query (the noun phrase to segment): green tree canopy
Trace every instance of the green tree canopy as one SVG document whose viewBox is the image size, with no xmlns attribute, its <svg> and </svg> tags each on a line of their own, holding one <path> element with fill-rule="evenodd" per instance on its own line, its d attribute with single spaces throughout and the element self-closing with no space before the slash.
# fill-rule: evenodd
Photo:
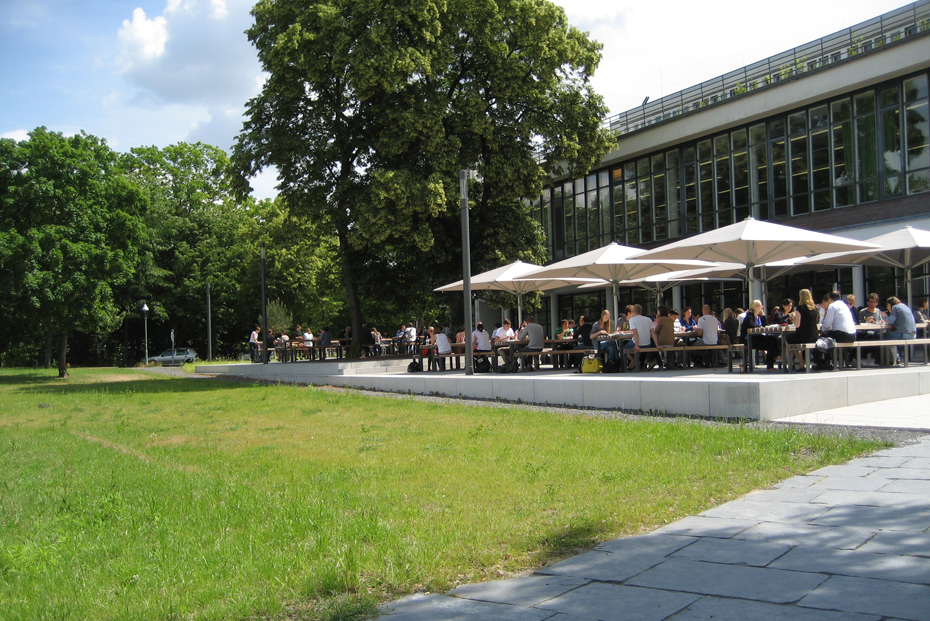
<svg viewBox="0 0 930 621">
<path fill-rule="evenodd" d="M 121 310 L 115 302 L 113 289 L 126 282 L 135 272 L 143 227 L 140 215 L 144 208 L 144 198 L 138 187 L 120 171 L 117 155 L 100 139 L 83 133 L 70 137 L 38 127 L 22 142 L 0 139 L 0 276 L 6 297 L 3 303 L 28 327 L 40 327 L 50 339 L 53 334 L 59 337 L 58 369 L 60 378 L 67 375 L 67 340 L 69 331 L 106 332 L 113 330 L 121 320 Z"/>
<path fill-rule="evenodd" d="M 274 165 L 291 212 L 312 219 L 338 240 L 341 268 L 353 329 L 357 334 L 362 324 L 356 270 L 385 247 L 400 257 L 418 253 L 448 271 L 458 256 L 455 242 L 459 169 L 477 169 L 479 177 L 472 190 L 473 241 L 477 263 L 520 257 L 541 259 L 540 230 L 530 219 L 523 198 L 538 195 L 545 175 L 565 167 L 570 171 L 586 171 L 611 144 L 601 122 L 606 111 L 601 98 L 590 89 L 589 80 L 600 59 L 600 45 L 569 25 L 562 9 L 544 0 L 413 0 L 408 3 L 388 3 L 377 0 L 260 0 L 252 12 L 256 22 L 248 33 L 269 76 L 260 94 L 248 103 L 248 119 L 237 141 L 233 164 L 245 176 Z"/>
</svg>

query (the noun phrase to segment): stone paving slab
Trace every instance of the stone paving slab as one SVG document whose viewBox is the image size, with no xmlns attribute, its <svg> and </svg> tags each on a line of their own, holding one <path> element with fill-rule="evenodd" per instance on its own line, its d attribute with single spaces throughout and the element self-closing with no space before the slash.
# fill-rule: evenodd
<svg viewBox="0 0 930 621">
<path fill-rule="evenodd" d="M 783 503 L 807 503 L 823 493 L 823 489 L 817 489 L 813 486 L 805 488 L 788 487 L 762 490 L 749 493 L 743 499 L 748 502 Z"/>
<path fill-rule="evenodd" d="M 893 469 L 878 469 L 867 477 L 870 478 L 879 478 L 891 480 L 930 480 L 930 469 L 920 468 L 902 468 Z"/>
<path fill-rule="evenodd" d="M 798 547 L 773 562 L 769 567 L 791 570 L 817 572 L 838 575 L 923 584 L 930 584 L 930 559 L 913 556 L 886 554 L 875 554 L 861 551 L 833 550 L 805 547 Z M 926 603 L 930 608 L 930 600 Z"/>
<path fill-rule="evenodd" d="M 416 594 L 382 606 L 381 611 L 382 618 L 392 621 L 486 621 L 492 619 L 500 621 L 544 621 L 552 616 L 552 612 L 529 608 L 487 603 L 435 594 L 426 595 Z"/>
<path fill-rule="evenodd" d="M 621 555 L 598 551 L 591 551 L 539 570 L 537 574 L 570 576 L 604 582 L 622 582 L 664 561 L 666 556 L 659 554 L 643 554 Z"/>
<path fill-rule="evenodd" d="M 885 507 L 859 506 L 833 507 L 820 516 L 810 521 L 813 525 L 852 526 L 867 524 L 875 529 L 906 531 L 924 531 L 930 528 L 930 510 L 919 510 L 902 507 L 889 508 Z"/>
<path fill-rule="evenodd" d="M 450 593 L 462 598 L 488 602 L 530 607 L 563 594 L 586 584 L 588 580 L 567 576 L 552 576 L 537 575 L 521 578 L 463 585 L 453 589 Z"/>
<path fill-rule="evenodd" d="M 874 614 L 912 621 L 930 621 L 930 586 L 839 576 L 833 576 L 798 603 L 799 606 L 824 609 Z"/>
<path fill-rule="evenodd" d="M 674 557 L 709 562 L 725 564 L 736 564 L 760 567 L 764 567 L 785 554 L 792 548 L 788 545 L 749 540 L 733 539 L 702 538 L 694 543 L 675 552 Z"/>
<path fill-rule="evenodd" d="M 880 490 L 883 492 L 898 493 L 919 494 L 928 499 L 928 506 L 930 506 L 930 481 L 926 480 L 895 480 L 890 482 Z"/>
<path fill-rule="evenodd" d="M 838 506 L 906 507 L 914 509 L 930 508 L 930 499 L 926 495 L 907 493 L 897 493 L 881 491 L 875 492 L 863 492 L 832 490 L 827 490 L 815 499 L 814 503 Z"/>
<path fill-rule="evenodd" d="M 599 583 L 592 583 L 549 601 L 539 605 L 543 609 L 567 613 L 600 621 L 661 621 L 697 600 L 700 596 L 681 593 L 662 592 L 649 589 Z"/>
<path fill-rule="evenodd" d="M 787 603 L 799 600 L 829 577 L 825 574 L 809 573 L 762 568 L 718 564 L 672 558 L 632 579 L 627 584 L 652 588 L 765 601 L 772 603 Z"/>
<path fill-rule="evenodd" d="M 875 615 L 866 615 L 801 608 L 795 605 L 781 605 L 745 600 L 704 597 L 699 600 L 674 617 L 674 621 L 873 621 L 879 621 L 882 617 Z"/>
<path fill-rule="evenodd" d="M 846 476 L 866 476 L 876 472 L 880 468 L 874 467 L 843 465 L 826 466 L 811 472 L 806 475 L 811 476 L 821 477 L 837 475 Z"/>
<path fill-rule="evenodd" d="M 690 516 L 656 530 L 655 533 L 690 535 L 708 537 L 729 538 L 757 524 L 757 520 L 701 516 Z"/>
<path fill-rule="evenodd" d="M 905 463 L 902 467 L 908 469 L 930 469 L 930 455 L 924 457 L 916 457 Z M 924 445 L 927 446 L 927 452 L 930 453 L 930 445 Z"/>
<path fill-rule="evenodd" d="M 808 489 L 819 493 L 825 490 L 858 491 L 885 491 L 883 488 L 889 484 L 889 479 L 876 477 L 846 476 L 835 475 L 826 477 L 811 485 Z"/>
<path fill-rule="evenodd" d="M 787 479 L 786 479 L 773 486 L 774 488 L 779 489 L 788 487 L 801 488 L 807 488 L 821 480 L 825 477 L 820 476 L 798 475 Z"/>
<path fill-rule="evenodd" d="M 885 456 L 880 453 L 852 460 L 847 464 L 850 466 L 872 467 L 879 468 L 892 468 L 899 467 L 915 458 L 911 456 L 905 455 L 902 456 L 896 455 Z"/>
<path fill-rule="evenodd" d="M 596 550 L 625 555 L 646 555 L 653 556 L 657 555 L 666 556 L 698 540 L 694 537 L 652 533 L 646 535 L 616 539 L 604 542 L 598 545 Z"/>
<path fill-rule="evenodd" d="M 876 535 L 878 529 L 862 526 L 822 526 L 800 523 L 761 523 L 734 536 L 739 539 L 757 540 L 794 546 L 814 546 L 819 548 L 838 549 L 855 549 Z"/>
<path fill-rule="evenodd" d="M 882 554 L 913 555 L 930 558 L 930 533 L 922 533 L 898 531 L 881 531 L 860 548 L 861 551 Z"/>
<path fill-rule="evenodd" d="M 816 518 L 827 510 L 825 506 L 802 503 L 780 503 L 752 502 L 744 500 L 735 500 L 701 513 L 700 516 L 756 520 L 757 522 L 806 521 Z"/>
</svg>

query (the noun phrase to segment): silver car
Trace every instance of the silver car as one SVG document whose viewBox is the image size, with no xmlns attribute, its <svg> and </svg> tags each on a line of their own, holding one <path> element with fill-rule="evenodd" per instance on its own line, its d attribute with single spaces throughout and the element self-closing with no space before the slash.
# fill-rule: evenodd
<svg viewBox="0 0 930 621">
<path fill-rule="evenodd" d="M 196 351 L 191 348 L 179 348 L 177 349 L 169 349 L 156 356 L 149 357 L 146 361 L 149 364 L 157 363 L 166 366 L 176 365 L 179 366 L 185 363 L 192 362 L 198 359 Z"/>
</svg>

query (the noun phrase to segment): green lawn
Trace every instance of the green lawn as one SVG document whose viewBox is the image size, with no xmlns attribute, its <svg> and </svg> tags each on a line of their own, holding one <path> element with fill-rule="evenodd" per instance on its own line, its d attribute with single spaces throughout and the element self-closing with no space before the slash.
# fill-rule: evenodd
<svg viewBox="0 0 930 621">
<path fill-rule="evenodd" d="M 778 430 L 688 421 L 633 422 L 513 408 L 446 405 L 294 387 L 164 377 L 139 370 L 74 370 L 68 380 L 53 378 L 54 372 L 0 370 L 0 616 L 6 621 L 129 619 L 360 619 L 373 612 L 375 603 L 415 590 L 442 590 L 457 582 L 492 579 L 545 564 L 613 537 L 644 532 L 784 478 L 875 449 L 876 443 Z"/>
</svg>

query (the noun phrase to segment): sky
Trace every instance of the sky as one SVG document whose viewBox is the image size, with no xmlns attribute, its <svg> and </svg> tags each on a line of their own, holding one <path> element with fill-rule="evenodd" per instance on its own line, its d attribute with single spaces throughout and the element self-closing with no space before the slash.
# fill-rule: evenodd
<svg viewBox="0 0 930 621">
<path fill-rule="evenodd" d="M 162 147 L 182 141 L 202 141 L 229 150 L 242 124 L 245 103 L 259 92 L 264 78 L 254 50 L 243 32 L 252 24 L 249 11 L 255 0 L 0 0 L 0 136 L 19 140 L 38 125 L 67 134 L 83 131 L 104 138 L 117 152 L 150 145 Z M 653 100 L 908 4 L 899 0 L 783 0 L 777 3 L 746 0 L 668 0 L 664 2 L 619 0 L 555 0 L 566 10 L 570 23 L 603 44 L 603 58 L 593 80 L 594 90 L 603 96 L 613 115 L 639 106 L 647 95 Z M 274 174 L 264 174 L 251 182 L 258 198 L 274 196 Z"/>
</svg>

